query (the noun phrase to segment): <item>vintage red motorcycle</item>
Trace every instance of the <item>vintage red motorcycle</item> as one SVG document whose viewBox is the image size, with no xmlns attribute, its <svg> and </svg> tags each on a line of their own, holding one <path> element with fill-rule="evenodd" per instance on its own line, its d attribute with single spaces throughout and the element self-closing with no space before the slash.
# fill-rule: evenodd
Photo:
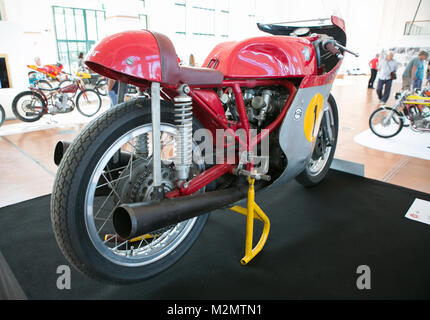
<svg viewBox="0 0 430 320">
<path fill-rule="evenodd" d="M 123 283 L 128 283 L 148 278 L 166 269 L 180 259 L 196 240 L 208 218 L 208 212 L 231 205 L 248 197 L 247 208 L 235 206 L 231 209 L 248 216 L 245 255 L 241 262 L 245 265 L 261 250 L 266 240 L 270 226 L 268 218 L 254 201 L 254 192 L 295 178 L 305 186 L 312 186 L 320 182 L 328 172 L 335 151 L 338 132 L 338 113 L 336 103 L 330 91 L 342 61 L 346 42 L 344 20 L 332 16 L 331 24 L 304 28 L 259 23 L 259 29 L 272 35 L 218 44 L 207 57 L 202 68 L 178 66 L 174 45 L 165 35 L 145 30 L 123 32 L 106 38 L 97 44 L 87 56 L 86 63 L 89 68 L 102 75 L 138 87 L 146 96 L 122 103 L 94 120 L 72 143 L 60 142 L 55 149 L 55 159 L 59 166 L 52 195 L 51 210 L 52 224 L 58 244 L 69 262 L 82 272 L 94 278 Z M 264 222 L 263 235 L 258 245 L 252 249 L 252 229 L 254 218 Z M 234 156 L 226 160 L 229 152 Z"/>
</svg>

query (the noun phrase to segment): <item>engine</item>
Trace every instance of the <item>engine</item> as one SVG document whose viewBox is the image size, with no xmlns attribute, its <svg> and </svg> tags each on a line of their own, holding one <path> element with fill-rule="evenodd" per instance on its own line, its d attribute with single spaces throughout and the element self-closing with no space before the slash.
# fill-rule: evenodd
<svg viewBox="0 0 430 320">
<path fill-rule="evenodd" d="M 265 127 L 274 120 L 284 106 L 289 94 L 288 90 L 278 87 L 257 87 L 252 89 L 244 89 L 242 92 L 248 119 L 252 128 L 256 128 L 260 129 Z M 227 118 L 231 120 L 239 120 L 239 116 L 237 112 L 234 95 L 228 88 L 226 91 L 218 93 L 221 101 L 223 103 Z"/>
<path fill-rule="evenodd" d="M 53 96 L 53 104 L 50 109 L 50 113 L 52 114 L 59 113 L 65 113 L 70 111 L 73 107 L 73 101 L 66 95 L 68 94 L 57 94 Z"/>
<path fill-rule="evenodd" d="M 249 123 L 251 128 L 259 130 L 266 128 L 269 124 L 273 122 L 280 113 L 286 102 L 289 96 L 289 91 L 282 87 L 254 87 L 256 88 L 242 90 L 243 98 Z M 277 134 L 271 134 L 269 138 L 270 147 L 269 166 L 269 174 L 274 178 L 278 177 L 284 170 L 287 165 L 287 159 L 280 146 Z M 223 105 L 227 119 L 237 121 L 240 119 L 237 111 L 234 94 L 230 88 L 217 92 Z"/>
</svg>

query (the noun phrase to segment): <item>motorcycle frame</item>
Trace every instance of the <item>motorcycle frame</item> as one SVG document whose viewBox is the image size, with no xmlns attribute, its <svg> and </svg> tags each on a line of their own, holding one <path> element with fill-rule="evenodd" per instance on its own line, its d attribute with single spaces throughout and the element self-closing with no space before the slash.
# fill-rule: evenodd
<svg viewBox="0 0 430 320">
<path fill-rule="evenodd" d="M 281 80 L 277 79 L 251 79 L 247 80 L 225 80 L 219 85 L 198 86 L 198 88 L 191 86 L 191 90 L 190 94 L 196 107 L 204 111 L 207 117 L 206 122 L 214 125 L 210 128 L 205 128 L 211 130 L 222 129 L 227 130 L 234 138 L 246 151 L 250 151 L 271 133 L 280 126 L 291 105 L 297 91 L 297 89 L 291 81 L 285 79 Z M 251 139 L 250 132 L 250 126 L 242 93 L 241 88 L 253 88 L 259 86 L 281 86 L 289 90 L 289 95 L 281 111 L 274 121 L 256 136 Z M 219 114 L 206 102 L 202 98 L 198 96 L 198 90 L 207 88 L 231 88 L 233 92 L 239 117 L 239 121 L 231 121 L 223 118 L 224 114 Z M 172 198 L 180 196 L 191 195 L 218 178 L 227 173 L 231 173 L 236 164 L 216 164 L 190 180 L 186 185 L 182 184 L 179 188 L 169 192 L 164 195 L 168 198 Z M 163 86 L 161 92 L 164 99 L 172 100 L 176 93 L 176 87 L 172 86 Z M 238 129 L 243 129 L 246 133 L 246 142 L 236 133 Z M 252 163 L 247 163 L 247 170 L 252 170 Z M 224 144 L 224 148 L 228 147 Z"/>
</svg>

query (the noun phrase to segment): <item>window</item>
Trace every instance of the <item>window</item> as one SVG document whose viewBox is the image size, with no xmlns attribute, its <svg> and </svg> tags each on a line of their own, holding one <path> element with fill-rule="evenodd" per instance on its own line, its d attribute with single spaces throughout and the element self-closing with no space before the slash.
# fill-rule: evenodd
<svg viewBox="0 0 430 320">
<path fill-rule="evenodd" d="M 410 21 L 406 22 L 405 25 L 404 31 L 404 35 L 420 35 L 418 36 L 425 35 L 430 35 L 430 20 L 424 20 L 422 21 L 414 21 L 413 23 Z"/>
<path fill-rule="evenodd" d="M 176 0 L 174 4 L 175 8 L 174 7 L 175 16 L 178 17 L 174 20 L 175 26 L 175 31 L 176 35 L 183 36 L 187 35 L 186 34 L 186 1 L 184 0 Z"/>
<path fill-rule="evenodd" d="M 1 55 L 0 53 L 0 89 L 5 88 L 11 88 L 10 77 L 8 65 L 7 56 L 5 55 Z"/>
<path fill-rule="evenodd" d="M 148 29 L 148 16 L 145 14 L 140 14 L 138 15 L 140 23 L 140 27 L 143 29 Z"/>
<path fill-rule="evenodd" d="M 81 52 L 85 55 L 95 43 L 101 39 L 102 31 L 105 21 L 105 12 L 100 10 L 73 8 L 53 6 L 54 21 L 57 41 L 57 47 L 59 60 L 63 65 L 65 69 L 69 72 L 76 69 L 79 55 Z"/>
<path fill-rule="evenodd" d="M 194 2 L 194 4 L 191 9 L 191 19 L 192 25 L 193 35 L 204 36 L 215 36 L 215 2 L 212 0 L 199 0 Z"/>
</svg>

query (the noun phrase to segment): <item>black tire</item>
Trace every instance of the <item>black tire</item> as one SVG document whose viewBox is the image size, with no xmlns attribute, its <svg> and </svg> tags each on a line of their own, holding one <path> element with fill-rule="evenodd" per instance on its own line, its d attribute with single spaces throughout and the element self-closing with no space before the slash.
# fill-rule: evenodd
<svg viewBox="0 0 430 320">
<path fill-rule="evenodd" d="M 108 94 L 107 89 L 107 85 L 108 83 L 106 79 L 101 79 L 99 80 L 98 80 L 95 86 L 95 90 L 102 96 L 107 96 Z"/>
<path fill-rule="evenodd" d="M 0 126 L 2 125 L 5 119 L 5 113 L 4 109 L 0 104 Z"/>
<path fill-rule="evenodd" d="M 72 82 L 74 81 L 67 79 L 65 79 L 59 82 L 61 83 L 58 84 L 58 88 L 64 88 L 74 83 Z"/>
<path fill-rule="evenodd" d="M 310 168 L 308 163 L 305 168 L 296 178 L 299 183 L 306 187 L 312 187 L 320 183 L 324 179 L 328 172 L 332 163 L 336 148 L 338 136 L 338 114 L 337 105 L 334 98 L 331 93 L 327 101 L 332 111 L 333 119 L 333 124 L 331 128 L 333 136 L 333 140 L 331 143 L 331 147 L 329 155 L 327 160 L 324 164 L 323 168 L 316 174 L 312 173 Z M 323 118 L 321 122 L 320 130 L 325 130 L 323 125 L 325 122 L 326 113 L 324 113 Z M 318 139 L 316 143 L 316 149 L 318 146 Z M 313 156 L 312 154 L 311 160 Z"/>
<path fill-rule="evenodd" d="M 389 138 L 393 137 L 399 133 L 402 129 L 404 125 L 404 122 L 402 116 L 398 111 L 393 109 L 394 108 L 386 107 L 382 107 L 377 109 L 371 114 L 371 115 L 369 119 L 369 126 L 372 132 L 379 137 L 384 138 Z M 373 120 L 379 112 L 388 111 L 393 111 L 399 117 L 397 118 L 399 119 L 393 118 L 393 122 L 399 127 L 391 134 L 385 134 L 387 135 L 382 134 L 376 130 L 373 124 Z"/>
<path fill-rule="evenodd" d="M 89 117 L 93 116 L 100 110 L 101 106 L 102 103 L 101 98 L 97 91 L 91 89 L 87 89 L 83 91 L 82 91 L 77 95 L 76 100 L 76 106 L 79 112 L 83 115 Z M 91 109 L 87 109 L 84 104 L 86 103 L 86 94 L 94 96 L 96 105 Z"/>
<path fill-rule="evenodd" d="M 86 229 L 84 205 L 87 187 L 98 161 L 109 147 L 120 137 L 141 125 L 151 123 L 150 100 L 146 99 L 138 99 L 125 102 L 108 111 L 92 121 L 76 138 L 66 152 L 57 172 L 51 199 L 51 220 L 55 236 L 61 250 L 69 262 L 80 271 L 90 277 L 115 283 L 132 283 L 152 277 L 173 265 L 189 250 L 199 235 L 207 220 L 208 214 L 198 217 L 189 233 L 175 249 L 160 259 L 147 265 L 130 267 L 115 263 L 104 257 L 94 246 Z M 169 102 L 161 100 L 161 123 L 174 124 L 174 106 Z M 193 125 L 196 129 L 202 126 L 196 121 Z"/>
<path fill-rule="evenodd" d="M 36 114 L 31 116 L 21 115 L 18 109 L 22 106 L 18 106 L 18 103 L 21 98 L 27 95 L 29 99 L 33 99 L 37 98 L 39 101 L 41 105 L 41 107 L 46 108 L 46 104 L 44 99 L 43 98 L 39 93 L 31 91 L 25 91 L 20 93 L 14 98 L 14 99 L 12 103 L 12 110 L 15 116 L 22 121 L 27 122 L 34 122 L 40 119 L 43 115 L 43 113 L 38 111 L 34 113 Z"/>
<path fill-rule="evenodd" d="M 42 90 L 47 89 L 52 89 L 52 86 L 50 82 L 46 80 L 39 80 L 37 83 L 37 87 Z"/>
</svg>

